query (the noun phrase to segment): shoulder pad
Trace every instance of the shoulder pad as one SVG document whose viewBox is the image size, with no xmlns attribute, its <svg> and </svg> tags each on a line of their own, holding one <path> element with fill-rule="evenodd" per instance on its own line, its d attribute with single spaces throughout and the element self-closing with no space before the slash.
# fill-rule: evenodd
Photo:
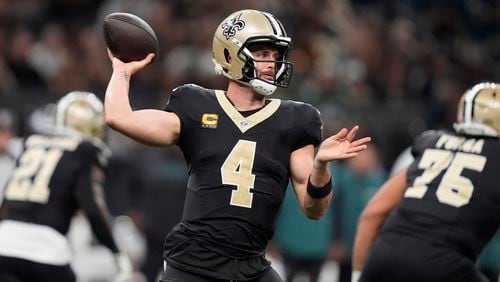
<svg viewBox="0 0 500 282">
<path fill-rule="evenodd" d="M 172 90 L 172 92 L 175 92 L 185 90 L 194 90 L 196 89 L 207 90 L 207 89 L 203 87 L 193 83 L 189 83 L 191 84 L 185 84 L 177 87 Z"/>
<path fill-rule="evenodd" d="M 110 148 L 103 142 L 97 139 L 84 139 L 80 146 L 83 154 L 87 157 L 94 160 L 99 165 L 102 167 L 106 167 L 108 165 L 108 161 L 112 154 Z"/>
<path fill-rule="evenodd" d="M 413 157 L 415 157 L 422 151 L 426 148 L 432 145 L 439 137 L 443 132 L 444 131 L 434 130 L 427 130 L 420 134 L 415 140 L 411 148 L 411 152 Z"/>
<path fill-rule="evenodd" d="M 297 132 L 300 137 L 298 141 L 297 146 L 293 149 L 299 148 L 303 146 L 308 144 L 312 144 L 317 147 L 321 141 L 322 137 L 322 133 L 323 127 L 321 117 L 319 110 L 310 104 L 302 102 L 298 102 L 290 100 L 286 100 L 288 101 L 283 101 L 286 107 L 289 107 L 294 116 L 297 117 L 295 123 L 296 128 L 301 131 Z"/>
<path fill-rule="evenodd" d="M 216 101 L 215 94 L 214 90 L 208 89 L 198 86 L 194 84 L 185 84 L 174 89 L 169 97 L 168 102 L 166 106 L 165 111 L 172 112 L 176 114 L 182 120 L 189 117 L 193 118 L 194 116 L 198 115 L 200 111 L 206 110 L 209 105 L 213 105 Z"/>
</svg>

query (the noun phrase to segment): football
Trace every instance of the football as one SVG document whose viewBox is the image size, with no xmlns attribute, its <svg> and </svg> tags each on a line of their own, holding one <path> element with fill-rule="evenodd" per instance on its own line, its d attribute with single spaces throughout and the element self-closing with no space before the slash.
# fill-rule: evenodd
<svg viewBox="0 0 500 282">
<path fill-rule="evenodd" d="M 111 13 L 104 18 L 103 23 L 103 30 L 105 42 L 107 46 L 114 56 L 125 62 L 137 61 L 145 58 L 150 53 L 156 54 L 153 60 L 157 58 L 159 50 L 159 44 L 155 32 L 148 23 L 138 16 L 128 13 Z"/>
</svg>

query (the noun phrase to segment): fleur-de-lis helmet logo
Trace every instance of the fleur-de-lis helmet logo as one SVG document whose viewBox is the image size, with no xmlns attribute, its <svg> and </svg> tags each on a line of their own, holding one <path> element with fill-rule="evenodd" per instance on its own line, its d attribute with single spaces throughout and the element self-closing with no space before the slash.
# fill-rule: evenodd
<svg viewBox="0 0 500 282">
<path fill-rule="evenodd" d="M 232 18 L 227 22 L 222 25 L 223 33 L 223 34 L 227 40 L 236 35 L 236 31 L 242 30 L 245 26 L 245 22 L 244 21 L 240 19 L 242 13 L 241 13 L 236 16 Z"/>
</svg>

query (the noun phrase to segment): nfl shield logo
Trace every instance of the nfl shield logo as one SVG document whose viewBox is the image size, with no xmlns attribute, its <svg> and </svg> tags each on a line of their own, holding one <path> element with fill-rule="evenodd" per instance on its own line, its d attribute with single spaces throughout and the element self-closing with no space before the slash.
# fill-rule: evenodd
<svg viewBox="0 0 500 282">
<path fill-rule="evenodd" d="M 240 125 L 240 129 L 243 131 L 246 131 L 248 129 L 249 123 L 247 120 L 241 120 L 239 124 Z"/>
</svg>

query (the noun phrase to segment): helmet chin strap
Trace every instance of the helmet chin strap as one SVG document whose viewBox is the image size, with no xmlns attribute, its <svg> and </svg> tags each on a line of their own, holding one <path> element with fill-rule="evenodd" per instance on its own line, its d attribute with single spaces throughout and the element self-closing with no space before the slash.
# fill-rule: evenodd
<svg viewBox="0 0 500 282">
<path fill-rule="evenodd" d="M 272 94 L 276 91 L 277 87 L 277 86 L 264 81 L 259 79 L 253 79 L 249 81 L 250 86 L 252 89 L 254 91 L 258 93 L 263 95 L 268 96 Z"/>
</svg>

